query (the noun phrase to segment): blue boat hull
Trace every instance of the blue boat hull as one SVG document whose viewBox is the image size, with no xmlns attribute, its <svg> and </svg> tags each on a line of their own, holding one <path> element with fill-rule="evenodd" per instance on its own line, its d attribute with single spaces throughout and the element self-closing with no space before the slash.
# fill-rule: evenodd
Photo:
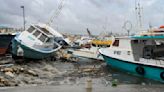
<svg viewBox="0 0 164 92">
<path fill-rule="evenodd" d="M 116 68 L 120 70 L 126 71 L 132 74 L 137 76 L 141 76 L 147 78 L 152 79 L 157 81 L 164 82 L 164 68 L 160 67 L 153 66 L 149 65 L 146 65 L 135 63 L 130 62 L 121 60 L 114 58 L 108 56 L 102 55 L 107 64 L 113 67 L 114 68 Z"/>
<path fill-rule="evenodd" d="M 18 40 L 13 39 L 12 42 L 12 54 L 13 56 L 17 56 L 18 45 L 23 49 L 24 53 L 23 54 L 23 58 L 34 59 L 43 59 L 51 56 L 53 53 L 43 53 L 30 48 L 24 45 L 17 41 Z"/>
</svg>

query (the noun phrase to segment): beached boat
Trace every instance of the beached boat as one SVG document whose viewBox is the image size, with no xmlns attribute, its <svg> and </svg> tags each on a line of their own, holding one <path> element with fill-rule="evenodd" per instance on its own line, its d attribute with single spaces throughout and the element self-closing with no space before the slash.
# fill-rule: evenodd
<svg viewBox="0 0 164 92">
<path fill-rule="evenodd" d="M 0 34 L 0 55 L 4 55 L 8 53 L 6 52 L 10 52 L 11 48 L 10 49 L 11 45 L 11 41 L 15 36 L 15 34 L 1 33 Z"/>
<path fill-rule="evenodd" d="M 110 37 L 107 39 L 108 38 L 104 39 L 96 39 L 90 40 L 86 43 L 85 44 L 81 44 L 79 49 L 75 49 L 71 50 L 72 54 L 76 56 L 88 58 L 92 59 L 103 60 L 102 56 L 100 56 L 98 50 L 101 48 L 111 47 L 110 46 L 112 42 L 111 38 Z"/>
<path fill-rule="evenodd" d="M 50 56 L 56 51 L 60 49 L 62 47 L 53 39 L 61 37 L 62 39 L 62 35 L 56 31 L 54 30 L 49 26 L 45 24 L 37 24 L 35 25 L 31 25 L 29 28 L 18 35 L 12 40 L 12 53 L 13 57 L 22 56 L 20 57 L 35 59 L 41 59 L 46 58 Z"/>
<path fill-rule="evenodd" d="M 159 42 L 159 40 L 164 40 L 164 32 L 158 33 L 160 32 L 156 33 L 154 31 L 153 35 L 138 35 L 126 37 L 116 37 L 113 42 L 111 46 L 108 48 L 103 48 L 99 49 L 100 54 L 102 55 L 107 64 L 111 66 L 112 67 L 125 71 L 129 72 L 132 74 L 159 81 L 164 82 L 164 44 Z"/>
</svg>

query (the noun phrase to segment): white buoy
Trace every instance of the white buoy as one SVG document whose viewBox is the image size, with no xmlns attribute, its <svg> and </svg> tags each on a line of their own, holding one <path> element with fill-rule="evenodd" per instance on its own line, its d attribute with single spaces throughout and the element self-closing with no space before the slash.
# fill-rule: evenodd
<svg viewBox="0 0 164 92">
<path fill-rule="evenodd" d="M 23 49 L 19 46 L 21 45 L 18 45 L 17 54 L 17 56 L 24 56 L 24 52 Z"/>
</svg>

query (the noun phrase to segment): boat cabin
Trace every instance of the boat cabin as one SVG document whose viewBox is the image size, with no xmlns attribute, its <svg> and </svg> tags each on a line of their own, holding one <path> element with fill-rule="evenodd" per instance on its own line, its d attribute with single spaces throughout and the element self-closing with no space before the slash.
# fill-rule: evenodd
<svg viewBox="0 0 164 92">
<path fill-rule="evenodd" d="M 31 25 L 27 30 L 21 33 L 18 37 L 18 38 L 21 42 L 22 43 L 26 44 L 27 46 L 32 47 L 39 49 L 45 49 L 43 50 L 58 48 L 59 46 L 59 44 L 58 43 L 54 41 L 54 37 L 56 37 L 50 32 L 51 31 L 44 26 L 45 27 L 43 27 L 39 25 Z"/>
<path fill-rule="evenodd" d="M 164 56 L 164 40 L 162 40 L 162 38 L 155 38 L 153 36 L 148 38 L 147 36 L 145 37 L 131 37 L 119 38 L 115 38 L 115 39 L 111 47 L 112 48 L 116 50 L 115 52 L 112 52 L 119 55 L 123 54 L 127 54 L 127 55 L 123 55 L 121 56 L 128 57 L 129 56 L 133 57 L 134 61 L 139 61 L 140 58 L 151 59 L 158 59 Z M 164 39 L 164 36 L 163 38 Z"/>
<path fill-rule="evenodd" d="M 52 35 L 47 29 L 43 28 L 40 27 L 36 25 L 37 26 L 30 26 L 30 27 L 27 31 L 35 37 L 39 39 L 42 43 L 51 42 L 51 39 L 49 38 L 52 38 Z"/>
</svg>

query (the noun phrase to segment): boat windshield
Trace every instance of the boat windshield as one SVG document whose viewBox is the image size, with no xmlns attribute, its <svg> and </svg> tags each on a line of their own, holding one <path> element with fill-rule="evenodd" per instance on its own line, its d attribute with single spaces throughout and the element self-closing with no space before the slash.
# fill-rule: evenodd
<svg viewBox="0 0 164 92">
<path fill-rule="evenodd" d="M 46 41 L 46 43 L 50 43 L 53 42 L 53 38 L 48 38 Z"/>
<path fill-rule="evenodd" d="M 36 27 L 43 31 L 44 33 L 48 35 L 53 35 L 45 28 L 41 28 L 41 27 L 36 25 Z"/>
<path fill-rule="evenodd" d="M 31 33 L 36 29 L 32 26 L 31 26 L 26 30 L 30 33 Z"/>
<path fill-rule="evenodd" d="M 40 41 L 45 42 L 45 41 L 47 38 L 47 36 L 43 34 L 41 34 L 41 36 L 39 38 Z"/>
<path fill-rule="evenodd" d="M 32 34 L 36 37 L 38 37 L 39 36 L 41 32 L 37 30 Z"/>
</svg>

